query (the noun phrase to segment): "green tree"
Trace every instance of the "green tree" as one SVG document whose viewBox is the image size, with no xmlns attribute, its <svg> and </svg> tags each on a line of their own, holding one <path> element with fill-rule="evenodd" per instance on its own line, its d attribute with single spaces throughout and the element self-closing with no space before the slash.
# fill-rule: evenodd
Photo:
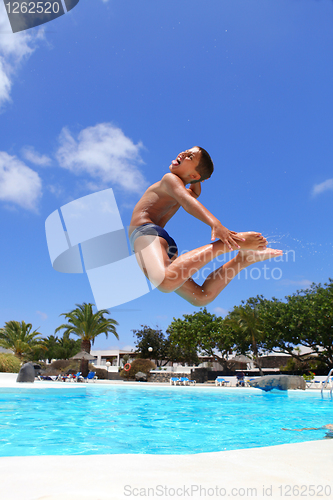
<svg viewBox="0 0 333 500">
<path fill-rule="evenodd" d="M 297 319 L 292 323 L 291 328 L 293 335 L 299 337 L 299 343 L 304 346 L 311 349 L 312 352 L 316 354 L 316 360 L 324 362 L 329 369 L 333 366 L 333 281 L 331 281 L 323 286 L 314 284 L 308 289 L 298 293 L 289 298 L 288 303 L 288 307 L 293 317 L 297 314 Z"/>
<path fill-rule="evenodd" d="M 193 349 L 173 343 L 169 335 L 168 340 L 168 360 L 173 363 L 186 363 L 190 365 L 197 365 L 201 362 L 198 357 L 197 351 L 194 347 Z"/>
<path fill-rule="evenodd" d="M 169 362 L 186 362 L 190 364 L 198 362 L 196 351 L 190 351 L 171 342 L 168 334 L 164 334 L 161 329 L 154 329 L 146 325 L 141 325 L 141 330 L 132 330 L 134 335 L 137 339 L 135 345 L 137 354 L 140 358 L 153 359 L 156 361 L 157 366 L 164 366 Z M 148 351 L 150 347 L 153 351 Z"/>
<path fill-rule="evenodd" d="M 42 345 L 41 342 L 41 333 L 36 330 L 32 331 L 32 324 L 28 323 L 28 324 L 23 321 L 20 322 L 12 320 L 13 321 L 6 322 L 4 327 L 0 329 L 0 346 L 13 351 L 13 352 L 21 361 L 31 359 L 35 351 L 40 349 Z"/>
<path fill-rule="evenodd" d="M 35 361 L 42 359 L 48 359 L 49 363 L 51 363 L 52 359 L 62 359 L 66 360 L 73 356 L 79 352 L 81 348 L 81 340 L 79 339 L 77 340 L 69 338 L 69 333 L 65 332 L 62 338 L 59 339 L 56 335 L 51 335 L 45 338 L 41 339 L 41 343 L 39 349 L 34 350 L 33 359 Z"/>
<path fill-rule="evenodd" d="M 132 330 L 134 338 L 136 337 L 135 345 L 136 349 L 135 353 L 136 353 L 138 357 L 148 359 L 155 359 L 157 366 L 164 366 L 168 361 L 168 352 L 167 339 L 162 330 L 158 329 L 154 329 L 146 325 L 141 325 L 141 330 L 135 330 L 137 329 Z M 148 351 L 150 347 L 153 351 Z"/>
<path fill-rule="evenodd" d="M 210 356 L 216 361 L 224 367 L 227 367 L 228 357 L 234 346 L 234 341 L 231 329 L 225 324 L 223 319 L 214 314 L 208 313 L 206 307 L 200 310 L 200 311 L 190 315 L 183 315 L 183 319 L 174 319 L 168 328 L 171 344 L 179 347 L 190 353 L 197 352 L 202 355 L 206 355 Z"/>
<path fill-rule="evenodd" d="M 52 335 L 51 335 L 41 340 L 41 342 L 45 348 L 44 355 L 44 357 L 48 360 L 50 364 L 52 359 L 56 359 L 58 355 L 58 350 L 59 344 L 58 340 L 59 340 L 56 336 Z"/>
<path fill-rule="evenodd" d="M 110 332 L 118 339 L 119 337 L 116 330 L 116 326 L 118 322 L 110 318 L 104 317 L 110 313 L 107 310 L 103 309 L 94 313 L 92 309 L 94 305 L 90 303 L 84 303 L 80 305 L 76 304 L 76 308 L 68 313 L 60 314 L 65 317 L 69 323 L 63 324 L 56 328 L 55 333 L 63 329 L 65 330 L 64 334 L 68 335 L 73 334 L 77 336 L 81 339 L 81 349 L 89 353 L 96 337 L 101 334 L 105 334 L 107 339 Z M 88 371 L 88 361 L 82 360 L 81 367 L 82 375 L 87 377 Z"/>
<path fill-rule="evenodd" d="M 70 358 L 76 354 L 81 350 L 81 340 L 79 339 L 76 340 L 69 337 L 69 331 L 65 331 L 62 338 L 58 339 L 56 351 L 57 357 L 59 359 L 66 359 L 66 360 Z"/>
<path fill-rule="evenodd" d="M 265 335 L 259 309 L 254 299 L 249 299 L 246 304 L 234 307 L 233 311 L 231 311 L 223 322 L 232 329 L 234 333 L 234 339 L 236 346 L 236 352 L 239 354 L 245 354 L 251 358 L 259 369 L 261 375 L 263 375 L 260 360 L 260 356 L 264 343 Z"/>
<path fill-rule="evenodd" d="M 261 300 L 260 312 L 267 334 L 266 345 L 270 350 L 284 352 L 289 354 L 300 361 L 310 354 L 299 355 L 294 346 L 301 345 L 308 348 L 315 355 L 318 362 L 323 363 L 330 369 L 333 365 L 333 280 L 329 278 L 329 283 L 322 285 L 313 284 L 310 288 L 298 291 L 294 294 L 286 297 L 286 302 L 282 302 L 275 299 L 268 301 Z"/>
<path fill-rule="evenodd" d="M 300 344 L 300 336 L 293 326 L 298 323 L 299 311 L 294 311 L 290 303 L 282 301 L 273 297 L 271 300 L 264 299 L 262 296 L 256 298 L 259 313 L 264 334 L 263 342 L 262 346 L 264 350 L 270 352 L 283 353 L 291 356 L 300 363 L 303 357 L 296 346 Z"/>
</svg>

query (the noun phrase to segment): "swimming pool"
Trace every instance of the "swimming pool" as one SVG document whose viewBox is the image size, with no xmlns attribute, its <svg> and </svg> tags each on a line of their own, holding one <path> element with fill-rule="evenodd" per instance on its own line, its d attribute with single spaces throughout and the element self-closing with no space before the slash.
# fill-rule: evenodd
<svg viewBox="0 0 333 500">
<path fill-rule="evenodd" d="M 110 385 L 106 386 L 88 385 L 71 389 L 39 388 L 0 388 L 0 456 L 119 454 L 123 453 L 168 454 L 189 454 L 266 446 L 322 439 L 325 435 L 325 430 L 296 432 L 284 431 L 280 428 L 318 427 L 332 422 L 332 401 L 328 398 L 321 399 L 319 392 L 290 391 L 286 392 L 274 391 L 267 393 L 254 389 L 246 389 L 179 387 L 126 386 Z"/>
</svg>

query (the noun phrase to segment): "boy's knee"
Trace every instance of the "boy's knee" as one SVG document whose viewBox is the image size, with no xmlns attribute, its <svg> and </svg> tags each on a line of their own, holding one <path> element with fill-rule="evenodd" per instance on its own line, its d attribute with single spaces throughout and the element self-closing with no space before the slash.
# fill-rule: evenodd
<svg viewBox="0 0 333 500">
<path fill-rule="evenodd" d="M 171 280 L 167 278 L 166 278 L 157 286 L 158 290 L 164 293 L 170 293 L 176 290 L 177 288 L 176 284 Z"/>
<path fill-rule="evenodd" d="M 212 294 L 206 293 L 205 294 L 204 290 L 202 290 L 196 294 L 191 301 L 191 304 L 197 307 L 203 307 L 209 304 L 213 301 L 214 297 L 212 297 Z"/>
<path fill-rule="evenodd" d="M 165 272 L 163 280 L 162 279 L 157 287 L 157 288 L 164 293 L 168 293 L 172 292 L 176 290 L 182 285 L 185 280 L 183 276 L 181 274 L 174 271 L 170 271 L 169 269 L 165 269 Z"/>
<path fill-rule="evenodd" d="M 204 307 L 211 303 L 212 301 L 212 299 L 206 298 L 200 298 L 202 299 L 198 299 L 196 303 L 197 307 Z"/>
</svg>

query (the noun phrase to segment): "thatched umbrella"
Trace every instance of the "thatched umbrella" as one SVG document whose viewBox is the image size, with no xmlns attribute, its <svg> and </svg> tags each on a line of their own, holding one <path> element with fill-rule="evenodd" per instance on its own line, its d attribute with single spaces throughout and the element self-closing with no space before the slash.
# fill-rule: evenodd
<svg viewBox="0 0 333 500">
<path fill-rule="evenodd" d="M 229 360 L 232 361 L 243 363 L 250 363 L 253 361 L 250 358 L 242 354 L 240 355 L 238 355 L 231 359 Z"/>
<path fill-rule="evenodd" d="M 96 360 L 96 357 L 85 351 L 81 351 L 74 356 L 69 359 L 74 360 L 81 360 L 81 364 L 80 371 L 81 371 L 83 376 L 87 376 L 87 375 L 89 371 L 88 366 L 88 362 L 94 360 Z"/>
<path fill-rule="evenodd" d="M 69 359 L 74 360 L 83 360 L 87 361 L 96 360 L 96 357 L 91 355 L 91 354 L 85 351 L 81 351 L 74 356 Z"/>
</svg>

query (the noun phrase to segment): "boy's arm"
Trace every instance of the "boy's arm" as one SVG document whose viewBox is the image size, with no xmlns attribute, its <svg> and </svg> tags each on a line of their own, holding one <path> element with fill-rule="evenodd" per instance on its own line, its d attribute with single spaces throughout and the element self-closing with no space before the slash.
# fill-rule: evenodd
<svg viewBox="0 0 333 500">
<path fill-rule="evenodd" d="M 168 212 L 160 221 L 160 224 L 163 228 L 167 222 L 171 219 L 178 210 L 180 208 L 180 204 L 178 203 L 173 207 Z M 189 194 L 196 199 L 198 198 L 201 192 L 201 188 L 200 183 L 196 183 L 187 188 L 186 188 Z"/>
<path fill-rule="evenodd" d="M 192 196 L 196 199 L 200 196 L 201 192 L 201 182 L 196 182 L 198 183 L 191 184 L 189 188 L 187 188 L 187 190 L 191 196 Z"/>
<path fill-rule="evenodd" d="M 236 232 L 230 231 L 222 225 L 220 221 L 214 216 L 196 199 L 189 193 L 181 179 L 174 174 L 169 173 L 164 176 L 161 182 L 161 187 L 166 191 L 168 195 L 175 199 L 188 213 L 210 226 L 212 230 L 211 237 L 212 240 L 219 239 L 228 246 L 230 250 L 233 250 L 232 246 L 239 248 L 237 241 L 244 241 L 244 239 L 238 236 Z"/>
</svg>

